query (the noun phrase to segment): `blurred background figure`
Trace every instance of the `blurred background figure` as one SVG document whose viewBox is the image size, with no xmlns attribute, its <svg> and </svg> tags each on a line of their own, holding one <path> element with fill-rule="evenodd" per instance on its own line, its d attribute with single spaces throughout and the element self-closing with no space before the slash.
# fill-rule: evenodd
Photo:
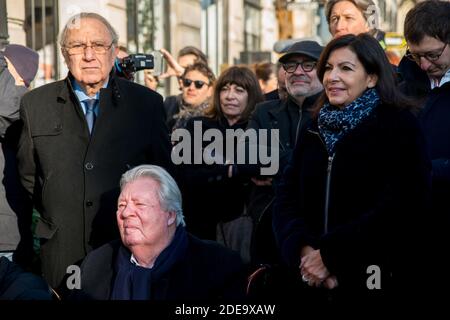
<svg viewBox="0 0 450 320">
<path fill-rule="evenodd" d="M 129 55 L 128 50 L 125 46 L 120 45 L 119 47 L 118 45 L 119 52 L 118 50 L 117 58 L 122 60 L 124 58 L 128 56 Z"/>
<path fill-rule="evenodd" d="M 147 69 L 145 70 L 144 71 L 144 80 L 145 86 L 155 91 L 156 91 L 157 88 L 159 84 L 159 77 L 158 77 L 153 74 L 153 70 Z"/>
<path fill-rule="evenodd" d="M 4 52 L 0 52 L 0 144 L 1 148 L 0 157 L 0 199 L 0 256 L 4 256 L 11 260 L 20 240 L 22 240 L 21 245 L 32 241 L 31 230 L 21 226 L 23 222 L 26 226 L 25 219 L 25 214 L 31 203 L 26 200 L 25 192 L 19 181 L 15 156 L 20 127 L 16 125 L 19 118 L 19 110 L 21 97 L 26 93 L 37 72 L 39 60 L 38 54 L 34 51 L 21 45 L 11 44 L 6 47 Z M 21 262 L 25 259 L 31 261 L 34 253 L 27 251 L 13 257 Z"/>
<path fill-rule="evenodd" d="M 259 83 L 261 89 L 263 94 L 267 94 L 273 91 L 277 90 L 278 83 L 277 80 L 277 71 L 276 67 L 273 63 L 265 61 L 267 62 L 256 63 L 254 66 L 255 73 Z"/>
<path fill-rule="evenodd" d="M 376 4 L 371 0 L 328 0 L 325 7 L 325 13 L 330 32 L 334 38 L 349 34 L 354 34 L 356 35 L 368 32 L 378 40 L 383 49 L 387 49 L 384 40 L 384 32 L 378 29 L 379 22 L 378 10 Z"/>
<path fill-rule="evenodd" d="M 401 60 L 401 56 L 396 52 L 392 50 L 386 50 L 385 53 L 390 63 L 395 66 L 398 66 Z"/>
<path fill-rule="evenodd" d="M 165 99 L 164 103 L 167 116 L 167 123 L 170 131 L 171 131 L 177 128 L 184 128 L 187 122 L 191 117 L 204 115 L 203 114 L 208 107 L 213 91 L 213 86 L 215 81 L 215 77 L 212 71 L 207 65 L 202 62 L 197 62 L 186 67 L 182 76 L 181 77 L 182 93 L 177 96 L 170 96 Z"/>
<path fill-rule="evenodd" d="M 282 65 L 282 63 L 278 62 L 277 65 L 277 73 L 278 89 L 276 92 L 277 95 L 273 94 L 266 94 L 265 97 L 266 100 L 272 100 L 279 99 L 283 100 L 287 99 L 288 95 L 287 89 L 286 86 L 286 72 Z"/>
</svg>

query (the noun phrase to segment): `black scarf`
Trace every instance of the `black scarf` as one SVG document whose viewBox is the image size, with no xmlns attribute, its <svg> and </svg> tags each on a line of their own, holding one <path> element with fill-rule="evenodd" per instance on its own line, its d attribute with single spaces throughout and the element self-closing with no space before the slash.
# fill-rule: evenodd
<svg viewBox="0 0 450 320">
<path fill-rule="evenodd" d="M 183 257 L 186 251 L 188 242 L 187 234 L 183 226 L 178 226 L 173 239 L 169 246 L 163 250 L 157 258 L 152 268 L 146 268 L 135 265 L 130 261 L 131 253 L 127 248 L 122 245 L 119 249 L 115 265 L 116 275 L 111 296 L 111 300 L 152 300 L 152 285 L 168 273 L 176 262 Z"/>
</svg>

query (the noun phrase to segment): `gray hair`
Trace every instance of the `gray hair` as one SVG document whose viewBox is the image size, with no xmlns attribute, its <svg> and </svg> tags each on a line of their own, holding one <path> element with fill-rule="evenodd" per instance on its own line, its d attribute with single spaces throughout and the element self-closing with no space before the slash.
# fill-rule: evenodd
<svg viewBox="0 0 450 320">
<path fill-rule="evenodd" d="M 155 181 L 159 184 L 159 189 L 157 193 L 159 197 L 160 206 L 164 211 L 176 213 L 176 226 L 180 225 L 185 226 L 184 216 L 182 209 L 182 198 L 180 190 L 177 184 L 170 174 L 164 168 L 154 165 L 141 165 L 129 170 L 122 175 L 120 182 L 121 191 L 126 184 L 130 183 L 142 177 L 149 178 Z"/>
<path fill-rule="evenodd" d="M 354 4 L 361 12 L 364 18 L 368 24 L 370 30 L 378 28 L 379 12 L 378 8 L 375 3 L 371 0 L 328 0 L 325 6 L 325 14 L 328 24 L 330 24 L 331 13 L 333 8 L 336 3 L 343 1 L 348 1 Z"/>
<path fill-rule="evenodd" d="M 62 48 L 65 47 L 67 37 L 69 30 L 76 28 L 80 26 L 80 21 L 83 19 L 94 19 L 102 23 L 108 30 L 110 34 L 113 46 L 117 46 L 118 42 L 118 34 L 109 22 L 102 16 L 96 13 L 90 12 L 82 12 L 75 15 L 70 18 L 64 27 L 60 35 L 60 45 Z"/>
</svg>

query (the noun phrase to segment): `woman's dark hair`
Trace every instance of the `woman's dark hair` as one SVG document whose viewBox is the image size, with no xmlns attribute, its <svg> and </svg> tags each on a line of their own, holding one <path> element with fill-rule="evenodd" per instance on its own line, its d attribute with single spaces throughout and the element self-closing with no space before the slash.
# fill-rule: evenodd
<svg viewBox="0 0 450 320">
<path fill-rule="evenodd" d="M 207 110 L 206 115 L 214 119 L 219 120 L 224 117 L 221 107 L 220 100 L 220 92 L 224 86 L 234 84 L 243 88 L 248 92 L 248 103 L 239 120 L 239 122 L 247 121 L 254 109 L 257 103 L 262 102 L 264 98 L 256 77 L 254 73 L 246 66 L 232 66 L 222 72 L 217 80 L 215 85 L 212 104 Z"/>
<path fill-rule="evenodd" d="M 407 41 L 415 44 L 419 44 L 425 36 L 436 38 L 447 44 L 450 43 L 450 2 L 446 1 L 441 1 L 429 0 L 418 4 L 407 13 L 404 24 L 404 34 Z"/>
<path fill-rule="evenodd" d="M 199 49 L 193 46 L 185 46 L 187 47 L 183 47 L 178 53 L 178 58 L 182 56 L 190 55 L 194 55 L 196 58 L 195 62 L 202 62 L 207 65 L 208 65 L 208 63 L 207 56 Z"/>
<path fill-rule="evenodd" d="M 195 63 L 186 67 L 184 72 L 181 78 L 185 78 L 186 74 L 192 71 L 197 71 L 204 75 L 204 76 L 208 78 L 209 82 L 209 85 L 213 85 L 215 81 L 215 76 L 213 72 L 207 65 L 202 62 L 195 62 Z"/>
<path fill-rule="evenodd" d="M 415 104 L 401 93 L 397 86 L 396 75 L 392 66 L 389 62 L 382 48 L 376 39 L 366 33 L 358 35 L 348 34 L 330 41 L 323 51 L 317 65 L 317 73 L 319 80 L 323 83 L 324 74 L 326 70 L 326 66 L 331 53 L 340 48 L 347 48 L 356 54 L 357 57 L 363 66 L 367 74 L 377 75 L 377 82 L 375 88 L 381 100 L 384 104 L 399 108 L 416 108 Z M 313 110 L 313 114 L 317 115 L 321 107 L 329 101 L 324 91 L 317 101 Z"/>
</svg>

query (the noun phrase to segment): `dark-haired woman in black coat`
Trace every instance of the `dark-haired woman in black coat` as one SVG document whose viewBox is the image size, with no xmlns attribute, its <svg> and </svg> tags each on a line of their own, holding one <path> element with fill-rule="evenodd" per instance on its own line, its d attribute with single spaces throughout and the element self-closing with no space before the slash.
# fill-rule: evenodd
<svg viewBox="0 0 450 320">
<path fill-rule="evenodd" d="M 286 169 L 279 187 L 274 207 L 274 229 L 279 248 L 286 263 L 297 269 L 306 299 L 321 297 L 323 302 L 362 301 L 388 301 L 394 292 L 410 292 L 408 285 L 418 282 L 410 278 L 418 264 L 416 260 L 421 251 L 419 246 L 425 241 L 422 230 L 418 228 L 419 221 L 426 213 L 430 188 L 430 163 L 425 150 L 423 135 L 415 118 L 408 108 L 409 102 L 396 91 L 394 74 L 381 47 L 373 37 L 364 34 L 359 36 L 347 35 L 331 41 L 325 49 L 318 64 L 318 74 L 323 83 L 325 92 L 318 104 L 316 119 L 302 132 L 290 163 Z"/>
</svg>

